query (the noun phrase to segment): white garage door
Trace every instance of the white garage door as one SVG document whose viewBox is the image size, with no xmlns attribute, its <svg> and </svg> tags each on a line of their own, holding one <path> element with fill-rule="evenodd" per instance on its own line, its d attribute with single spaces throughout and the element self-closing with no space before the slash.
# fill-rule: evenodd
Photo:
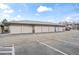
<svg viewBox="0 0 79 59">
<path fill-rule="evenodd" d="M 42 32 L 48 32 L 48 26 L 42 26 Z"/>
<path fill-rule="evenodd" d="M 32 26 L 28 25 L 22 25 L 22 33 L 32 33 Z"/>
<path fill-rule="evenodd" d="M 10 33 L 21 33 L 21 25 L 10 25 L 9 30 L 10 28 Z"/>
<path fill-rule="evenodd" d="M 59 27 L 56 27 L 56 32 L 60 31 L 59 30 Z"/>
<path fill-rule="evenodd" d="M 61 27 L 59 27 L 59 31 L 63 31 L 63 28 Z"/>
<path fill-rule="evenodd" d="M 65 31 L 65 27 L 62 27 L 62 31 Z"/>
<path fill-rule="evenodd" d="M 50 28 L 49 26 L 49 32 L 54 32 L 55 31 L 55 27 L 51 26 Z"/>
<path fill-rule="evenodd" d="M 35 26 L 35 33 L 41 33 L 41 29 L 42 31 L 41 27 L 42 26 Z"/>
</svg>

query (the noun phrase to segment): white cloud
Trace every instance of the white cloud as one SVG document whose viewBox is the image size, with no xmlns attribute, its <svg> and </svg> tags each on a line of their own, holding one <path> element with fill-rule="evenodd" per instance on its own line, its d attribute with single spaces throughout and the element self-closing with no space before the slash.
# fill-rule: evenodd
<svg viewBox="0 0 79 59">
<path fill-rule="evenodd" d="M 0 16 L 0 21 L 1 21 L 6 18 L 7 19 L 11 18 L 10 17 L 10 15 L 8 14 L 0 14 L 1 18 Z"/>
<path fill-rule="evenodd" d="M 14 12 L 14 10 L 10 9 L 8 10 L 4 10 L 3 13 L 10 14 Z"/>
<path fill-rule="evenodd" d="M 72 18 L 68 16 L 67 18 L 66 16 L 66 20 L 68 20 L 72 19 Z"/>
<path fill-rule="evenodd" d="M 11 15 L 16 11 L 13 9 L 7 4 L 0 3 L 0 18 L 1 20 L 0 21 L 6 18 L 8 20 L 14 19 L 15 18 Z"/>
<path fill-rule="evenodd" d="M 20 18 L 21 18 L 21 15 L 18 15 L 15 17 Z"/>
<path fill-rule="evenodd" d="M 17 20 L 24 20 L 26 19 L 21 16 L 22 15 L 18 15 L 12 19 Z"/>
<path fill-rule="evenodd" d="M 44 6 L 40 6 L 37 8 L 37 12 L 41 13 L 40 12 L 52 11 L 52 8 L 51 8 Z"/>
<path fill-rule="evenodd" d="M 71 22 L 79 22 L 79 14 L 71 14 L 67 16 L 62 19 L 63 23 L 64 21 Z"/>
<path fill-rule="evenodd" d="M 71 22 L 72 22 L 72 18 L 69 16 L 67 16 L 64 20 L 64 21 Z"/>
<path fill-rule="evenodd" d="M 5 17 L 3 18 L 9 18 L 11 16 L 7 14 L 2 15 Z"/>
<path fill-rule="evenodd" d="M 9 9 L 10 7 L 6 4 L 4 4 L 0 3 L 0 9 Z"/>
<path fill-rule="evenodd" d="M 2 15 L 3 13 L 6 14 L 10 14 L 14 12 L 14 10 L 7 4 L 0 3 L 0 7 Z"/>
<path fill-rule="evenodd" d="M 8 14 L 4 14 L 4 16 L 0 18 L 2 19 L 2 20 L 6 18 L 8 21 L 13 21 L 16 20 L 14 21 L 20 20 L 24 20 L 26 19 L 21 16 L 22 15 L 11 16 Z"/>
</svg>

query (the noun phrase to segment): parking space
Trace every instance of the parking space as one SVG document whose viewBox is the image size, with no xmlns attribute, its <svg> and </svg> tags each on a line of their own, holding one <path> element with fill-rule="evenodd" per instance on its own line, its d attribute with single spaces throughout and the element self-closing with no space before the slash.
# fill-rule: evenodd
<svg viewBox="0 0 79 59">
<path fill-rule="evenodd" d="M 39 43 L 40 42 L 34 42 L 30 43 L 30 45 L 24 45 L 26 44 L 19 46 L 17 46 L 16 49 L 16 55 L 63 55 L 63 54 L 48 47 Z"/>
<path fill-rule="evenodd" d="M 0 33 L 0 46 L 10 45 L 14 44 L 15 46 L 15 54 L 18 55 L 79 55 L 79 43 L 78 45 L 79 41 L 79 31 L 75 30 L 71 30 L 71 31 L 62 32 L 54 33 L 48 33 L 34 34 L 28 34 L 14 35 L 1 35 Z"/>
</svg>

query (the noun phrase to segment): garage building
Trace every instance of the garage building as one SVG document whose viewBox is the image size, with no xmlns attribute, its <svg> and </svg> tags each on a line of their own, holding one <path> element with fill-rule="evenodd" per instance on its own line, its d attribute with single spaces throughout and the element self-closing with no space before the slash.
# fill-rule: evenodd
<svg viewBox="0 0 79 59">
<path fill-rule="evenodd" d="M 42 33 L 53 32 L 64 31 L 65 26 L 63 25 L 61 25 L 49 22 L 45 22 L 35 21 L 9 21 L 11 22 L 7 22 L 8 26 L 9 33 L 13 34 L 16 33 Z M 6 23 L 5 22 L 5 24 L 6 24 Z M 4 25 L 4 27 L 5 27 L 5 26 Z"/>
</svg>

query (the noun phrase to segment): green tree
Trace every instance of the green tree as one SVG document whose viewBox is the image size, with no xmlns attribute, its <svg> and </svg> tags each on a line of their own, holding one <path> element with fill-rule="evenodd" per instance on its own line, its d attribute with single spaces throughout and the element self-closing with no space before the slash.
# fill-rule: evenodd
<svg viewBox="0 0 79 59">
<path fill-rule="evenodd" d="M 7 19 L 3 19 L 2 24 L 4 25 L 8 25 L 7 22 L 8 22 Z"/>
<path fill-rule="evenodd" d="M 8 30 L 4 28 L 7 27 L 8 29 L 8 25 L 7 21 L 8 23 L 7 19 L 3 19 L 1 27 L 2 33 L 7 32 L 8 32 Z"/>
</svg>

